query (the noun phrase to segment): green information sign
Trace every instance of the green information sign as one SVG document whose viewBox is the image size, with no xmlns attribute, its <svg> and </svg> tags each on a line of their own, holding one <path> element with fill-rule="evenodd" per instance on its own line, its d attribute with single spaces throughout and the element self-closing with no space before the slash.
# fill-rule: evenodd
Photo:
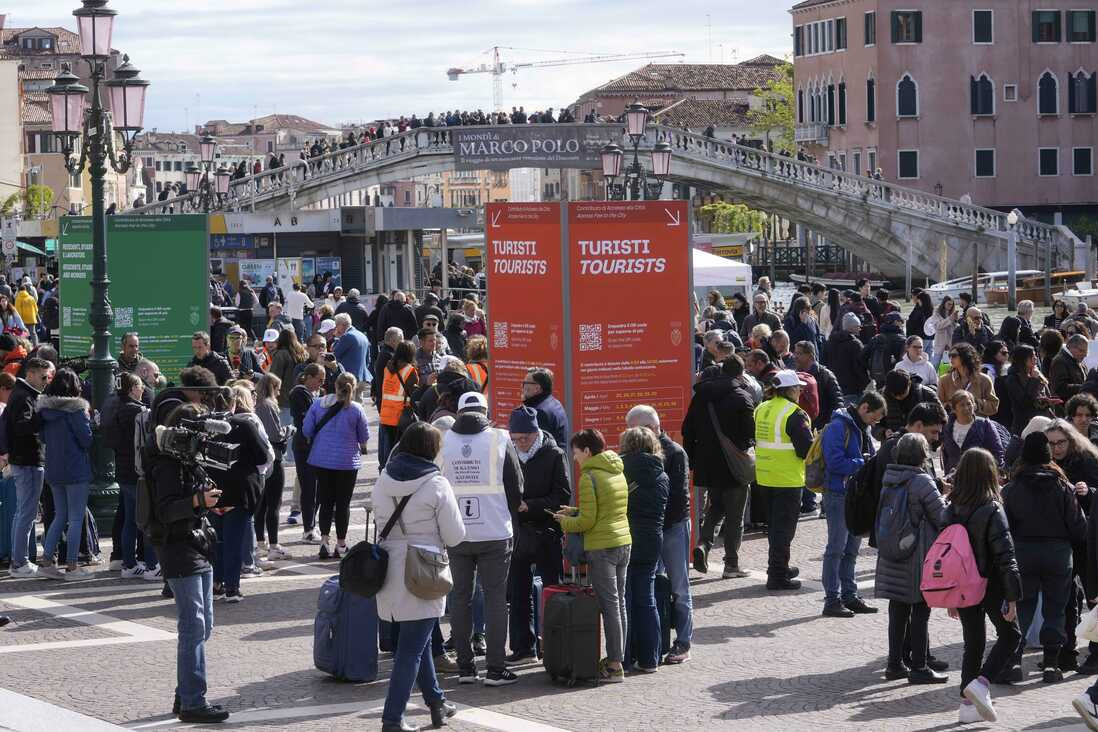
<svg viewBox="0 0 1098 732">
<path fill-rule="evenodd" d="M 107 231 L 108 274 L 111 281 L 109 292 L 114 315 L 111 331 L 110 351 L 116 356 L 120 351 L 120 339 L 125 332 L 136 331 L 139 335 L 142 355 L 156 363 L 169 381 L 178 382 L 178 373 L 192 358 L 190 336 L 197 330 L 207 330 L 209 270 L 206 215 L 109 216 Z M 88 355 L 92 344 L 92 329 L 88 319 L 91 299 L 92 237 L 90 217 L 62 217 L 61 224 L 59 267 L 61 306 L 61 357 L 68 358 Z"/>
</svg>

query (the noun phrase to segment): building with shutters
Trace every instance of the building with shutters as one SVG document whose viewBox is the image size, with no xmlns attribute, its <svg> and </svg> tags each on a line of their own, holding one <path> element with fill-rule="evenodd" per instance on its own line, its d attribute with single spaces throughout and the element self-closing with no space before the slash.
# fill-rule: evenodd
<svg viewBox="0 0 1098 732">
<path fill-rule="evenodd" d="M 792 7 L 797 141 L 823 164 L 862 174 L 879 169 L 884 179 L 955 198 L 968 194 L 975 203 L 1000 208 L 1019 207 L 1029 214 L 1077 214 L 1098 211 L 1098 183 L 1095 178 L 1095 141 L 1098 137 L 1096 11 L 1094 3 L 1036 0 L 807 0 Z"/>
</svg>

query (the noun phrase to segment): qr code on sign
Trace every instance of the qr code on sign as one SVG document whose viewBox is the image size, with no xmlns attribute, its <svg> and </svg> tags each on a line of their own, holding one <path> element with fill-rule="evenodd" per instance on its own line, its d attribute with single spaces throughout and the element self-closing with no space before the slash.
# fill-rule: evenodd
<svg viewBox="0 0 1098 732">
<path fill-rule="evenodd" d="M 579 351 L 597 351 L 602 350 L 602 324 L 579 325 Z"/>
<path fill-rule="evenodd" d="M 114 326 L 117 328 L 132 328 L 134 324 L 134 307 L 120 307 L 114 309 Z"/>
<path fill-rule="evenodd" d="M 509 347 L 509 326 L 507 322 L 495 322 L 493 325 L 493 345 L 497 348 L 505 348 Z"/>
</svg>

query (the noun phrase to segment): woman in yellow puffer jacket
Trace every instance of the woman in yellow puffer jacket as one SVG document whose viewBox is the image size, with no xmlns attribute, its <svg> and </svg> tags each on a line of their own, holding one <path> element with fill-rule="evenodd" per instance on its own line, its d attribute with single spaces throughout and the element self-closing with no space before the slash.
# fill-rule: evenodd
<svg viewBox="0 0 1098 732">
<path fill-rule="evenodd" d="M 25 326 L 29 332 L 29 337 L 33 345 L 37 345 L 38 341 L 36 328 L 38 320 L 38 305 L 34 296 L 30 294 L 30 289 L 28 285 L 23 285 L 15 296 L 14 307 L 19 314 Z"/>
</svg>

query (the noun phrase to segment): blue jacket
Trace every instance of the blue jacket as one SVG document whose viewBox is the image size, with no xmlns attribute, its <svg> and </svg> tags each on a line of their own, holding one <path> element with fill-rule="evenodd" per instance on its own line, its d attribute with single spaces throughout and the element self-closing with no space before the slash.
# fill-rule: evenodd
<svg viewBox="0 0 1098 732">
<path fill-rule="evenodd" d="M 542 393 L 535 397 L 524 400 L 524 404 L 535 409 L 537 413 L 537 423 L 540 428 L 552 434 L 559 447 L 568 453 L 569 447 L 569 436 L 567 419 L 563 406 L 559 400 L 551 394 Z"/>
<path fill-rule="evenodd" d="M 664 470 L 662 459 L 649 453 L 633 452 L 622 456 L 624 471 L 629 489 L 627 515 L 632 544 L 630 564 L 656 564 L 661 555 L 664 520 L 669 493 L 669 479 Z"/>
<path fill-rule="evenodd" d="M 873 453 L 873 447 L 865 426 L 855 415 L 850 408 L 841 408 L 835 410 L 823 433 L 822 448 L 825 465 L 825 490 L 838 494 L 846 494 L 846 479 L 853 474 L 865 463 L 864 452 Z"/>
<path fill-rule="evenodd" d="M 369 341 L 363 333 L 352 326 L 341 336 L 335 342 L 332 351 L 340 365 L 348 372 L 352 374 L 360 381 L 370 382 L 372 378 L 367 368 L 367 357 L 369 349 Z"/>
<path fill-rule="evenodd" d="M 92 442 L 91 422 L 87 411 L 89 407 L 88 402 L 79 397 L 57 397 L 42 395 L 37 398 L 36 406 L 41 422 L 40 436 L 46 450 L 45 469 L 45 481 L 54 486 L 91 482 L 92 474 L 89 452 Z"/>
<path fill-rule="evenodd" d="M 325 424 L 318 435 L 317 425 L 331 406 L 335 403 L 335 395 L 329 395 L 319 399 L 315 399 L 309 409 L 304 420 L 303 431 L 306 437 L 312 441 L 308 459 L 308 465 L 335 470 L 358 470 L 363 462 L 359 447 L 369 440 L 369 432 L 366 415 L 361 406 L 356 403 L 344 408 Z"/>
</svg>

